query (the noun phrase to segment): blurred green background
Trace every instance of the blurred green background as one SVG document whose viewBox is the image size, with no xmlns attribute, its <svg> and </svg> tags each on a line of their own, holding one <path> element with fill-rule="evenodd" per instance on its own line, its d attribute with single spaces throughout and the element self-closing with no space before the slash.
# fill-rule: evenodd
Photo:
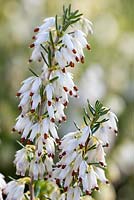
<svg viewBox="0 0 134 200">
<path fill-rule="evenodd" d="M 31 74 L 28 70 L 29 64 L 27 62 L 31 53 L 28 47 L 31 41 L 34 27 L 40 24 L 45 17 L 54 16 L 61 13 L 63 4 L 67 5 L 71 2 L 74 9 L 78 9 L 88 18 L 93 22 L 94 35 L 90 36 L 89 39 L 92 49 L 90 53 L 85 51 L 86 57 L 86 61 L 84 65 L 79 65 L 73 70 L 75 82 L 79 87 L 79 91 L 80 98 L 77 100 L 70 100 L 70 104 L 67 111 L 68 121 L 60 129 L 60 133 L 64 134 L 75 129 L 73 123 L 73 119 L 80 124 L 83 110 L 87 97 L 93 104 L 97 98 L 111 108 L 117 115 L 119 119 L 119 137 L 111 136 L 111 147 L 108 151 L 107 161 L 109 165 L 107 175 L 111 182 L 110 186 L 103 186 L 99 194 L 94 194 L 97 200 L 134 200 L 134 0 L 71 0 L 73 1 L 57 0 L 53 1 L 47 0 L 0 0 L 0 160 L 0 171 L 6 176 L 11 176 L 15 177 L 15 169 L 12 163 L 14 158 L 15 151 L 20 148 L 16 141 L 20 137 L 16 134 L 10 132 L 15 122 L 15 119 L 19 113 L 17 106 L 18 102 L 15 95 L 20 86 L 20 82 Z"/>
</svg>

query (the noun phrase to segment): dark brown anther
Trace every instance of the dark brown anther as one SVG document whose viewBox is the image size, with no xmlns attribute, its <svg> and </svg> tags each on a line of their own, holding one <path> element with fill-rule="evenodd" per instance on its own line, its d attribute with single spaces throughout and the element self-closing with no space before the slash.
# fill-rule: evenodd
<svg viewBox="0 0 134 200">
<path fill-rule="evenodd" d="M 63 89 L 66 91 L 64 92 L 68 92 L 68 88 L 67 87 L 63 87 Z"/>
<path fill-rule="evenodd" d="M 36 45 L 33 43 L 28 47 L 32 48 Z"/>
<path fill-rule="evenodd" d="M 59 185 L 60 185 L 60 179 L 56 179 L 56 184 Z"/>
<path fill-rule="evenodd" d="M 66 107 L 67 107 L 68 102 L 66 101 L 66 102 L 62 104 Z"/>
<path fill-rule="evenodd" d="M 63 120 L 59 120 L 58 123 L 61 123 L 62 121 Z"/>
<path fill-rule="evenodd" d="M 68 188 L 69 187 L 65 187 L 64 190 L 64 192 L 67 192 Z"/>
<path fill-rule="evenodd" d="M 91 50 L 91 47 L 88 43 L 86 46 L 88 50 Z"/>
<path fill-rule="evenodd" d="M 54 124 L 55 120 L 54 118 L 53 118 L 51 118 L 51 122 L 53 122 Z"/>
<path fill-rule="evenodd" d="M 22 107 L 20 106 L 17 108 L 20 110 L 22 110 Z"/>
<path fill-rule="evenodd" d="M 62 156 L 65 156 L 66 154 L 65 150 L 62 154 Z"/>
<path fill-rule="evenodd" d="M 66 165 L 62 165 L 62 169 L 65 169 Z"/>
<path fill-rule="evenodd" d="M 48 106 L 51 106 L 52 104 L 52 102 L 50 101 L 48 101 Z"/>
<path fill-rule="evenodd" d="M 79 61 L 79 59 L 76 55 L 75 59 L 78 63 Z"/>
<path fill-rule="evenodd" d="M 72 50 L 72 51 L 75 55 L 77 53 L 75 49 Z"/>
<path fill-rule="evenodd" d="M 38 157 L 40 157 L 42 153 L 40 152 L 38 152 Z"/>
<path fill-rule="evenodd" d="M 61 143 L 60 139 L 58 138 L 56 138 L 56 143 L 60 145 Z"/>
<path fill-rule="evenodd" d="M 65 73 L 66 71 L 65 67 L 64 69 L 63 67 L 62 72 Z"/>
<path fill-rule="evenodd" d="M 18 97 L 22 94 L 18 92 L 16 95 Z"/>
<path fill-rule="evenodd" d="M 73 177 L 74 175 L 75 177 L 76 173 L 73 169 L 72 174 Z"/>
<path fill-rule="evenodd" d="M 48 138 L 48 134 L 46 132 L 44 135 L 44 139 L 47 139 Z"/>
<path fill-rule="evenodd" d="M 76 98 L 80 97 L 78 95 L 74 95 L 75 99 Z"/>
<path fill-rule="evenodd" d="M 59 155 L 59 159 L 60 159 L 64 156 L 61 155 Z"/>
<path fill-rule="evenodd" d="M 32 61 L 32 59 L 29 59 L 28 62 L 31 63 Z"/>
<path fill-rule="evenodd" d="M 31 93 L 28 95 L 32 97 L 34 94 L 33 92 L 29 92 Z"/>
<path fill-rule="evenodd" d="M 84 146 L 81 144 L 79 144 L 80 149 L 82 149 Z"/>
<path fill-rule="evenodd" d="M 31 144 L 31 142 L 28 138 L 27 143 L 27 144 Z"/>
<path fill-rule="evenodd" d="M 78 91 L 78 90 L 77 86 L 75 86 L 72 88 L 76 91 Z"/>
<path fill-rule="evenodd" d="M 32 114 L 33 113 L 35 112 L 35 109 L 32 109 L 30 110 Z"/>
<path fill-rule="evenodd" d="M 109 143 L 106 143 L 105 147 L 109 147 Z"/>
<path fill-rule="evenodd" d="M 109 184 L 109 182 L 110 181 L 106 180 L 106 184 Z"/>
<path fill-rule="evenodd" d="M 73 68 L 74 67 L 74 63 L 71 61 L 69 65 Z"/>
<path fill-rule="evenodd" d="M 38 32 L 39 30 L 38 26 L 37 28 L 34 29 L 34 32 Z"/>
<path fill-rule="evenodd" d="M 59 98 L 57 97 L 55 99 L 57 103 L 59 100 Z"/>
<path fill-rule="evenodd" d="M 70 96 L 74 95 L 73 94 L 72 90 L 69 91 Z"/>
<path fill-rule="evenodd" d="M 36 36 L 33 36 L 32 39 L 35 40 L 36 38 Z"/>
<path fill-rule="evenodd" d="M 41 62 L 42 60 L 42 58 L 40 58 L 39 57 L 38 62 Z"/>
<path fill-rule="evenodd" d="M 62 120 L 65 121 L 66 121 L 66 116 L 62 116 Z"/>
<path fill-rule="evenodd" d="M 17 130 L 13 127 L 12 130 L 14 132 Z"/>
<path fill-rule="evenodd" d="M 51 156 L 54 160 L 54 154 L 51 154 Z"/>
<path fill-rule="evenodd" d="M 82 55 L 81 60 L 82 65 L 84 62 L 84 57 Z"/>
<path fill-rule="evenodd" d="M 21 135 L 23 133 L 20 131 L 17 133 Z"/>
<path fill-rule="evenodd" d="M 95 188 L 98 192 L 99 188 L 97 185 Z"/>
<path fill-rule="evenodd" d="M 24 143 L 25 139 L 26 138 L 21 138 L 20 141 L 22 143 Z"/>
<path fill-rule="evenodd" d="M 99 164 L 102 166 L 104 166 L 104 163 L 100 161 Z"/>
<path fill-rule="evenodd" d="M 117 134 L 119 132 L 116 130 L 114 130 L 114 133 Z"/>
<path fill-rule="evenodd" d="M 49 155 L 48 153 L 48 157 L 52 157 L 52 156 L 51 152 Z"/>
</svg>

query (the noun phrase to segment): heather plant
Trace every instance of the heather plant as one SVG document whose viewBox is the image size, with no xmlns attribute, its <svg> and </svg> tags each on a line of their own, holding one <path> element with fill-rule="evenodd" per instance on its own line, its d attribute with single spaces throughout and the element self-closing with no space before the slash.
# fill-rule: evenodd
<svg viewBox="0 0 134 200">
<path fill-rule="evenodd" d="M 84 49 L 90 51 L 91 47 L 87 40 L 88 34 L 92 34 L 92 23 L 81 14 L 78 10 L 72 11 L 70 4 L 67 8 L 63 7 L 63 12 L 62 16 L 51 17 L 44 19 L 43 24 L 34 29 L 33 43 L 29 47 L 33 49 L 29 62 L 41 63 L 42 67 L 39 74 L 30 67 L 32 75 L 22 82 L 21 87 L 17 93 L 19 103 L 18 107 L 20 111 L 20 115 L 16 118 L 16 123 L 13 128 L 13 132 L 18 132 L 21 136 L 20 142 L 21 149 L 16 152 L 14 162 L 16 169 L 16 174 L 20 177 L 16 180 L 12 179 L 7 185 L 2 174 L 0 174 L 0 199 L 3 199 L 2 195 L 4 194 L 7 200 L 43 200 L 47 199 L 56 200 L 79 200 L 86 196 L 91 195 L 94 190 L 99 190 L 99 183 L 107 184 L 108 180 L 105 175 L 106 162 L 105 157 L 106 156 L 105 149 L 109 146 L 110 142 L 109 138 L 110 134 L 117 134 L 117 116 L 108 108 L 104 107 L 102 103 L 97 100 L 94 106 L 90 105 L 90 100 L 87 101 L 87 105 L 84 109 L 83 120 L 83 124 L 79 125 L 74 121 L 76 131 L 65 134 L 61 139 L 58 134 L 58 128 L 60 124 L 67 120 L 67 118 L 64 112 L 69 102 L 69 98 L 78 98 L 78 89 L 73 80 L 73 75 L 69 72 L 69 68 L 75 68 L 77 63 L 84 63 Z"/>
</svg>

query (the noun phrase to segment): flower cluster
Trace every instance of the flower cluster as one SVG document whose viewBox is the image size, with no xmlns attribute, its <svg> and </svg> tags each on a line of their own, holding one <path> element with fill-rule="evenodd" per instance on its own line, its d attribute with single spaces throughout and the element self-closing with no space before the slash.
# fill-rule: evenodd
<svg viewBox="0 0 134 200">
<path fill-rule="evenodd" d="M 14 162 L 16 165 L 17 172 L 16 172 L 18 175 L 25 176 L 27 170 L 28 172 L 29 170 L 29 176 L 33 177 L 35 180 L 42 179 L 44 178 L 44 174 L 45 174 L 47 178 L 47 176 L 51 176 L 52 170 L 53 161 L 52 157 L 48 156 L 47 152 L 44 150 L 39 156 L 39 154 L 35 148 L 35 146 L 33 145 L 26 145 L 25 147 L 20 150 L 16 153 Z M 49 145 L 49 142 L 48 143 Z"/>
<path fill-rule="evenodd" d="M 16 174 L 24 177 L 17 180 L 13 180 L 8 183 L 5 192 L 7 195 L 7 200 L 37 199 L 68 200 L 79 200 L 82 196 L 91 195 L 93 190 L 99 190 L 98 180 L 104 183 L 108 183 L 104 169 L 106 167 L 105 154 L 105 147 L 108 147 L 110 133 L 117 133 L 116 115 L 106 108 L 97 100 L 94 108 L 88 101 L 88 111 L 84 109 L 84 125 L 80 129 L 76 123 L 75 124 L 77 131 L 69 133 L 62 138 L 59 138 L 57 130 L 60 123 L 66 121 L 65 109 L 69 102 L 69 96 L 78 98 L 78 89 L 73 80 L 73 75 L 67 69 L 70 67 L 75 67 L 76 63 L 84 63 L 84 48 L 90 50 L 90 46 L 87 40 L 88 33 L 92 34 L 92 23 L 81 15 L 78 10 L 73 12 L 70 5 L 68 8 L 63 7 L 63 13 L 62 17 L 50 17 L 44 20 L 42 25 L 34 29 L 35 34 L 33 37 L 33 42 L 29 47 L 34 49 L 28 63 L 35 61 L 43 62 L 42 69 L 39 75 L 30 68 L 33 75 L 22 82 L 22 85 L 16 95 L 20 101 L 18 107 L 21 111 L 13 130 L 18 132 L 21 136 L 21 143 L 22 148 L 16 152 L 14 163 L 16 166 Z M 1 176 L 0 179 L 0 195 L 5 183 Z M 59 159 L 56 157 L 59 152 Z M 26 183 L 30 188 L 25 187 Z M 51 191 L 49 189 L 51 184 Z"/>
<path fill-rule="evenodd" d="M 117 132 L 116 117 L 112 112 L 107 110 L 106 108 L 102 107 L 99 111 L 100 116 L 103 109 L 103 122 L 100 117 L 95 121 L 96 113 L 91 121 L 90 120 L 90 125 L 86 125 L 82 128 L 74 132 L 69 133 L 62 138 L 61 143 L 59 147 L 61 151 L 60 156 L 60 160 L 57 164 L 55 169 L 53 173 L 53 177 L 55 178 L 56 182 L 60 187 L 64 188 L 65 196 L 69 199 L 75 200 L 80 199 L 80 196 L 84 194 L 90 196 L 93 190 L 99 190 L 98 180 L 104 183 L 109 183 L 105 175 L 104 168 L 106 167 L 105 154 L 104 148 L 108 146 L 107 135 L 113 132 Z M 99 124 L 100 122 L 100 127 L 94 132 L 95 123 Z M 105 131 L 102 132 L 102 126 Z M 101 106 L 100 102 L 98 105 Z"/>
<path fill-rule="evenodd" d="M 19 108 L 21 112 L 13 129 L 13 131 L 18 131 L 21 135 L 21 142 L 27 141 L 28 144 L 34 143 L 36 147 L 35 155 L 35 160 L 29 161 L 33 163 L 28 165 L 27 161 L 22 162 L 18 159 L 21 153 L 21 159 L 26 157 L 25 153 L 27 148 L 25 148 L 17 152 L 15 162 L 17 169 L 17 173 L 25 176 L 25 172 L 29 167 L 29 172 L 35 168 L 30 166 L 35 164 L 36 162 L 41 164 L 42 157 L 45 153 L 46 157 L 53 158 L 55 153 L 55 145 L 60 142 L 59 137 L 57 133 L 57 124 L 67 120 L 64 111 L 69 101 L 68 96 L 78 97 L 78 90 L 77 86 L 73 83 L 73 77 L 71 73 L 66 70 L 68 66 L 74 67 L 76 62 L 84 62 L 84 55 L 83 48 L 87 47 L 90 51 L 90 47 L 86 39 L 87 31 L 85 33 L 81 30 L 83 25 L 85 27 L 87 22 L 88 32 L 92 33 L 91 22 L 86 19 L 81 17 L 81 14 L 78 14 L 78 11 L 73 13 L 68 10 L 64 14 L 62 25 L 59 24 L 61 19 L 57 17 L 52 17 L 45 19 L 42 25 L 34 29 L 34 33 L 38 33 L 33 37 L 34 41 L 29 47 L 34 48 L 31 57 L 29 61 L 39 61 L 44 60 L 41 75 L 37 75 L 32 69 L 33 75 L 22 82 L 22 86 L 17 93 L 17 97 L 20 99 Z M 73 25 L 76 20 L 79 25 L 80 29 L 76 29 Z M 72 23 L 72 26 L 68 31 L 67 26 Z M 72 21 L 72 15 L 76 19 Z"/>
</svg>

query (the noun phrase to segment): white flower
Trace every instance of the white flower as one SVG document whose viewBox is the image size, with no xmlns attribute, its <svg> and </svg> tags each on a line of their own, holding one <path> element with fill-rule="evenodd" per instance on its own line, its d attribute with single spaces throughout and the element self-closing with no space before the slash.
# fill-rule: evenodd
<svg viewBox="0 0 134 200">
<path fill-rule="evenodd" d="M 6 185 L 6 183 L 4 179 L 4 177 L 0 172 L 0 200 L 3 200 L 3 198 L 2 194 L 4 189 L 5 189 Z"/>
<path fill-rule="evenodd" d="M 55 17 L 48 17 L 50 18 L 46 18 L 43 20 L 44 24 L 39 27 L 39 31 L 49 31 L 55 24 Z"/>
<path fill-rule="evenodd" d="M 108 183 L 108 180 L 105 176 L 104 170 L 98 167 L 94 167 L 96 168 L 94 169 L 96 173 L 97 178 L 103 183 Z"/>
<path fill-rule="evenodd" d="M 41 49 L 40 45 L 36 45 L 29 60 L 29 62 L 36 61 L 41 61 L 42 60 L 41 53 Z"/>
<path fill-rule="evenodd" d="M 82 128 L 82 135 L 79 140 L 78 142 L 80 146 L 81 145 L 84 146 L 87 140 L 91 133 L 91 130 L 89 126 L 84 126 L 86 127 Z"/>
<path fill-rule="evenodd" d="M 23 84 L 19 91 L 18 90 L 17 96 L 19 96 L 23 93 L 29 90 L 30 89 L 32 84 L 36 77 L 35 76 L 31 76 L 33 77 L 30 77 L 23 81 L 22 84 Z"/>
<path fill-rule="evenodd" d="M 81 28 L 83 32 L 87 35 L 89 34 L 93 34 L 92 23 L 91 21 L 84 17 L 81 17 L 81 20 L 77 23 L 79 26 L 79 28 Z"/>
<path fill-rule="evenodd" d="M 109 143 L 110 138 L 109 136 L 111 135 L 108 135 L 113 133 L 117 134 L 118 133 L 118 129 L 117 125 L 118 119 L 117 117 L 113 112 L 109 111 L 105 116 L 104 114 L 105 118 L 109 121 L 104 122 L 101 126 L 94 134 L 95 137 L 102 141 L 104 145 L 108 145 Z"/>
<path fill-rule="evenodd" d="M 72 40 L 72 36 L 68 34 L 65 34 L 62 38 L 62 40 L 63 44 L 67 46 L 68 49 L 75 52 L 76 50 L 75 51 L 74 46 Z"/>
<path fill-rule="evenodd" d="M 19 182 L 19 180 L 17 181 L 10 181 L 7 185 L 4 191 L 7 195 L 6 200 L 12 200 L 10 199 L 15 200 L 23 200 L 24 196 L 24 190 L 25 186 L 24 183 Z"/>
<path fill-rule="evenodd" d="M 4 179 L 4 177 L 0 172 L 0 190 L 4 189 L 6 185 L 6 183 Z"/>
<path fill-rule="evenodd" d="M 27 151 L 27 149 L 26 148 L 22 148 L 22 149 L 17 151 L 15 157 L 14 163 L 16 166 L 16 171 L 17 169 L 16 174 L 18 175 L 25 176 L 26 170 L 30 169 L 29 168 L 29 162 L 27 156 L 28 156 Z"/>
<path fill-rule="evenodd" d="M 35 159 L 36 160 L 32 160 L 30 163 L 29 175 L 35 179 L 33 180 L 43 179 L 43 176 L 45 172 L 45 167 L 43 162 L 42 164 L 42 162 Z"/>
</svg>

